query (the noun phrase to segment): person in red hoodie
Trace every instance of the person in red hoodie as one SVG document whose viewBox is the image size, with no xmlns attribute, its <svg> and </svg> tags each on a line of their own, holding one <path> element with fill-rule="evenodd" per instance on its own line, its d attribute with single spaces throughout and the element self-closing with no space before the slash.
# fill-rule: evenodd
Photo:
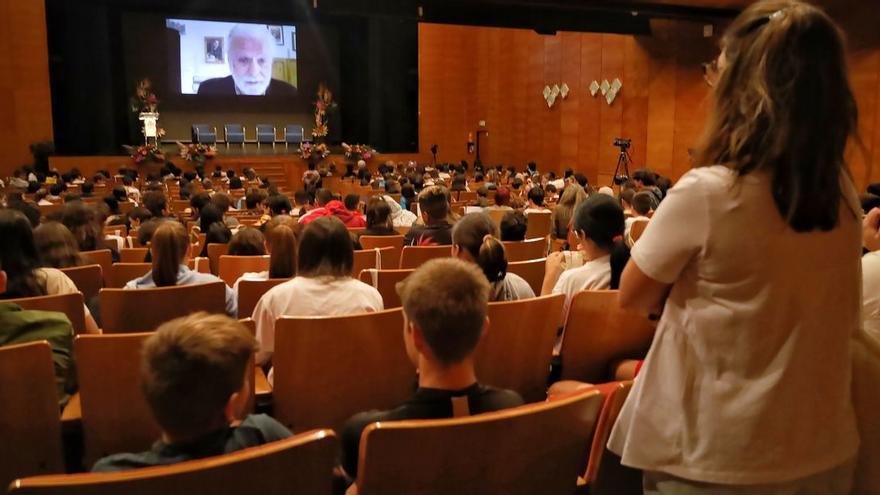
<svg viewBox="0 0 880 495">
<path fill-rule="evenodd" d="M 331 200 L 322 207 L 317 208 L 309 212 L 299 220 L 299 223 L 306 225 L 318 218 L 328 216 L 334 216 L 338 218 L 349 228 L 359 228 L 366 227 L 366 220 L 363 214 L 357 211 L 353 211 L 346 208 L 342 201 L 336 200 Z"/>
</svg>

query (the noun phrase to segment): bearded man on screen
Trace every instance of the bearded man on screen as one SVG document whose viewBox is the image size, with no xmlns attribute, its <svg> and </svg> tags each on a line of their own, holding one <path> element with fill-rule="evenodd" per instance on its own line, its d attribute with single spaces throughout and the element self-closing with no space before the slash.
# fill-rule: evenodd
<svg viewBox="0 0 880 495">
<path fill-rule="evenodd" d="M 200 84 L 198 94 L 216 95 L 283 96 L 296 96 L 298 89 L 286 82 L 272 78 L 275 39 L 264 26 L 240 24 L 231 29 L 228 36 L 228 59 L 231 75 L 226 77 L 209 79 Z"/>
</svg>

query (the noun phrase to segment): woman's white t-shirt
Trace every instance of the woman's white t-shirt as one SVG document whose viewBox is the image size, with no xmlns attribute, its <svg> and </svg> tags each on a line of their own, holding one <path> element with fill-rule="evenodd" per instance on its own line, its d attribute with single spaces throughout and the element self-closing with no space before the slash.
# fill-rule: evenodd
<svg viewBox="0 0 880 495">
<path fill-rule="evenodd" d="M 841 203 L 838 227 L 828 232 L 795 233 L 777 211 L 765 173 L 752 173 L 740 178 L 723 166 L 692 169 L 669 192 L 631 253 L 632 260 L 646 276 L 672 286 L 648 356 L 612 432 L 608 447 L 621 456 L 624 465 L 703 482 L 741 485 L 792 481 L 838 466 L 856 455 L 858 439 L 851 397 L 851 338 L 860 328 L 860 210 L 851 182 L 843 180 L 847 200 Z"/>
<path fill-rule="evenodd" d="M 553 294 L 565 294 L 565 301 L 561 321 L 564 322 L 572 299 L 577 293 L 586 290 L 605 290 L 609 288 L 611 280 L 610 254 L 585 262 L 582 266 L 565 270 L 560 276 L 552 291 Z"/>
<path fill-rule="evenodd" d="M 864 328 L 867 333 L 880 343 L 880 251 L 865 254 L 862 258 L 863 302 L 863 308 Z"/>
<path fill-rule="evenodd" d="M 256 304 L 253 314 L 256 326 L 256 336 L 259 343 L 259 350 L 257 354 L 257 362 L 263 364 L 269 360 L 274 350 L 274 325 L 277 318 L 283 316 L 330 316 L 379 311 L 384 309 L 382 296 L 375 288 L 351 277 L 339 278 L 330 278 L 326 277 L 310 278 L 298 276 L 288 281 L 280 284 L 267 291 Z"/>
</svg>

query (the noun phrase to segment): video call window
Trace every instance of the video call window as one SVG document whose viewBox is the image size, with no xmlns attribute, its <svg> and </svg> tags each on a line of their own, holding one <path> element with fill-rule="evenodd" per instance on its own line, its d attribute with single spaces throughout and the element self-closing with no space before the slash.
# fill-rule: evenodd
<svg viewBox="0 0 880 495">
<path fill-rule="evenodd" d="M 166 19 L 166 26 L 177 31 L 180 36 L 180 93 L 188 95 L 214 95 L 229 96 L 236 95 L 259 96 L 295 96 L 297 92 L 297 61 L 296 26 L 179 19 Z"/>
</svg>

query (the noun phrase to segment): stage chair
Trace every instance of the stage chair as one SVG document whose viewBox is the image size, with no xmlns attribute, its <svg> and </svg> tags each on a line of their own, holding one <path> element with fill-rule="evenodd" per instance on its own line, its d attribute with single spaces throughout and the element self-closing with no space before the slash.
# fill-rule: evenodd
<svg viewBox="0 0 880 495">
<path fill-rule="evenodd" d="M 523 278 L 530 286 L 536 295 L 540 295 L 546 268 L 546 258 L 541 258 L 526 261 L 512 262 L 508 263 L 507 269 L 508 273 L 513 273 Z"/>
<path fill-rule="evenodd" d="M 294 144 L 298 145 L 303 142 L 304 138 L 304 133 L 303 126 L 294 124 L 287 124 L 284 129 L 284 136 L 285 150 L 290 144 Z"/>
<path fill-rule="evenodd" d="M 527 402 L 540 401 L 546 397 L 546 388 L 557 332 L 557 315 L 562 312 L 565 297 L 562 293 L 541 297 L 514 301 L 490 303 L 488 315 L 490 322 L 490 329 L 481 339 L 475 359 L 476 374 L 480 381 L 498 387 L 512 389 L 521 394 Z"/>
<path fill-rule="evenodd" d="M 575 380 L 591 383 L 600 383 L 608 381 L 613 363 L 626 358 L 643 359 L 651 345 L 656 325 L 645 316 L 620 309 L 618 302 L 618 291 L 583 291 L 573 296 L 568 313 L 560 351 L 562 361 L 561 378 L 565 380 Z"/>
<path fill-rule="evenodd" d="M 243 280 L 239 283 L 238 292 L 238 309 L 240 317 L 248 317 L 252 315 L 255 307 L 262 295 L 275 286 L 290 280 L 289 278 L 275 278 L 277 279 L 259 280 Z"/>
<path fill-rule="evenodd" d="M 325 495 L 332 494 L 333 481 L 332 472 L 337 459 L 338 441 L 334 431 L 324 429 L 308 431 L 290 438 L 223 455 L 158 467 L 132 470 L 115 473 L 87 473 L 64 475 L 41 476 L 16 480 L 10 488 L 10 493 L 17 495 L 75 495 L 86 493 L 93 495 L 107 495 L 123 493 L 127 495 L 151 495 L 159 493 L 170 495 L 209 493 L 257 493 L 261 495 L 278 495 L 294 493 Z"/>
<path fill-rule="evenodd" d="M 546 237 L 521 241 L 509 241 L 503 242 L 505 249 L 507 260 L 510 262 L 527 261 L 542 258 L 546 258 L 547 254 L 547 246 L 548 242 Z"/>
<path fill-rule="evenodd" d="M 71 279 L 82 294 L 86 301 L 90 300 L 97 295 L 99 291 L 104 285 L 104 279 L 101 266 L 96 264 L 65 268 L 60 270 Z"/>
<path fill-rule="evenodd" d="M 551 227 L 551 221 L 552 213 L 549 211 L 545 212 L 532 212 L 527 215 L 527 224 L 526 239 L 545 238 L 550 235 Z"/>
<path fill-rule="evenodd" d="M 4 406 L 0 410 L 0 460 L 0 486 L 5 487 L 18 477 L 64 472 L 60 418 L 58 408 L 58 399 L 51 348 L 46 340 L 0 347 L 0 400 Z"/>
<path fill-rule="evenodd" d="M 361 235 L 359 239 L 362 249 L 386 248 L 387 247 L 393 248 L 392 252 L 388 255 L 388 261 L 383 257 L 383 268 L 395 268 L 399 267 L 400 260 L 404 239 L 404 235 L 380 236 Z"/>
<path fill-rule="evenodd" d="M 145 289 L 102 289 L 99 293 L 101 311 L 102 327 L 104 333 L 151 332 L 162 323 L 198 311 L 205 311 L 209 313 L 225 314 L 226 306 L 226 284 L 219 281 L 205 284 Z"/>
<path fill-rule="evenodd" d="M 124 248 L 119 251 L 120 262 L 127 263 L 143 263 L 150 248 L 144 247 L 139 247 L 137 248 Z"/>
<path fill-rule="evenodd" d="M 192 124 L 192 143 L 208 144 L 211 145 L 216 144 L 217 140 L 217 131 L 216 127 L 213 127 L 208 124 Z"/>
<path fill-rule="evenodd" d="M 272 144 L 273 148 L 275 147 L 276 137 L 276 129 L 273 125 L 269 124 L 256 124 L 256 134 L 257 138 L 256 140 L 259 148 L 261 144 Z"/>
<path fill-rule="evenodd" d="M 17 304 L 23 309 L 28 310 L 52 311 L 64 313 L 69 319 L 76 334 L 86 333 L 84 301 L 83 296 L 81 292 L 65 294 L 13 299 L 6 300 L 6 302 Z"/>
<path fill-rule="evenodd" d="M 400 309 L 362 314 L 326 317 L 282 317 L 276 320 L 275 331 L 273 402 L 275 418 L 292 430 L 301 431 L 321 425 L 339 430 L 350 416 L 361 411 L 394 407 L 409 398 L 416 382 L 415 370 L 406 353 L 402 335 L 403 315 Z"/>
<path fill-rule="evenodd" d="M 111 251 L 108 249 L 100 249 L 102 250 L 86 251 L 81 251 L 80 254 L 85 262 L 89 264 L 96 264 L 101 265 L 102 273 L 105 278 L 105 284 L 107 275 L 113 262 Z"/>
<path fill-rule="evenodd" d="M 260 256 L 243 256 L 221 255 L 218 262 L 218 275 L 228 286 L 232 287 L 241 275 L 247 272 L 260 272 L 269 270 L 270 256 L 266 255 Z"/>
<path fill-rule="evenodd" d="M 241 144 L 242 150 L 245 149 L 246 134 L 244 126 L 240 124 L 224 124 L 224 141 L 228 150 L 230 144 Z"/>
<path fill-rule="evenodd" d="M 360 271 L 358 278 L 363 282 L 376 288 L 382 296 L 384 308 L 389 309 L 401 307 L 402 303 L 396 289 L 396 284 L 410 275 L 415 269 L 372 270 L 372 269 Z"/>
<path fill-rule="evenodd" d="M 109 275 L 105 277 L 106 281 L 106 288 L 123 288 L 127 282 L 141 277 L 152 270 L 152 263 L 140 262 L 135 263 L 116 263 L 111 266 Z"/>
<path fill-rule="evenodd" d="M 602 395 L 596 391 L 586 391 L 551 402 L 530 404 L 507 410 L 452 419 L 375 422 L 364 430 L 361 441 L 357 484 L 359 495 L 417 493 L 421 494 L 472 493 L 532 494 L 539 493 L 574 493 L 577 480 L 589 451 L 589 440 L 594 430 L 602 403 Z"/>
<path fill-rule="evenodd" d="M 404 246 L 401 254 L 400 269 L 413 269 L 417 268 L 427 261 L 431 259 L 447 257 L 451 257 L 451 246 Z"/>
<path fill-rule="evenodd" d="M 212 274 L 217 275 L 219 267 L 219 258 L 223 255 L 227 255 L 228 251 L 228 244 L 224 243 L 209 243 L 207 247 L 207 252 L 210 263 L 210 269 Z"/>
<path fill-rule="evenodd" d="M 634 221 L 630 229 L 630 233 L 628 243 L 631 246 L 641 237 L 648 225 L 649 221 L 645 220 Z"/>
</svg>

